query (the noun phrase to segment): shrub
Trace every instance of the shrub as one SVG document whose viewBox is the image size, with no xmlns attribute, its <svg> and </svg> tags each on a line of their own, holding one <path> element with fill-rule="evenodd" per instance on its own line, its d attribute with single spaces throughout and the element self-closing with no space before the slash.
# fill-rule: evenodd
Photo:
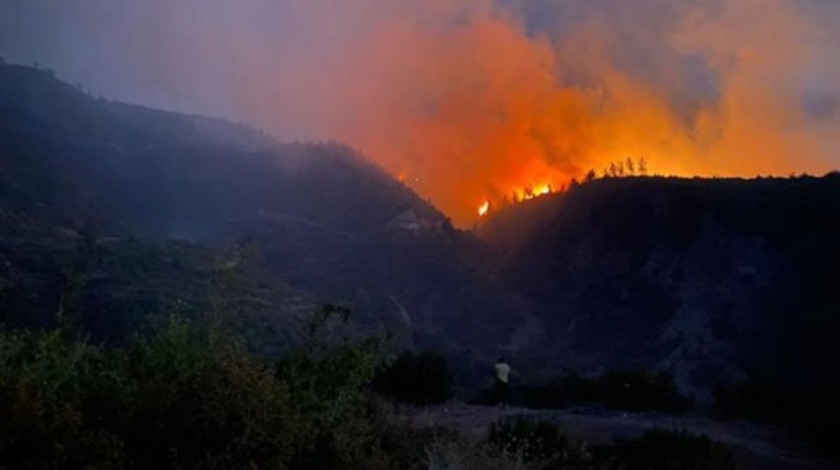
<svg viewBox="0 0 840 470">
<path fill-rule="evenodd" d="M 122 408 L 121 393 L 111 394 L 112 389 L 120 389 L 123 383 L 121 371 L 112 369 L 113 362 L 97 348 L 83 342 L 67 341 L 60 330 L 46 333 L 0 333 L 0 462 L 26 468 L 100 466 L 121 466 L 126 457 L 124 441 L 110 425 L 119 420 Z"/>
<path fill-rule="evenodd" d="M 840 449 L 837 445 L 838 425 L 840 421 L 840 383 L 834 382 L 825 382 L 820 390 L 807 390 L 797 395 L 795 400 L 791 405 L 790 413 L 796 416 L 792 421 L 794 429 L 803 437 L 808 440 L 815 450 L 836 462 L 840 462 Z"/>
<path fill-rule="evenodd" d="M 126 349 L 107 350 L 57 331 L 37 333 L 0 333 L 0 462 L 13 468 L 116 468 L 136 466 L 142 468 L 353 468 L 377 454 L 384 428 L 370 405 L 369 385 L 374 361 L 366 345 L 348 345 L 323 351 L 318 355 L 302 352 L 291 355 L 275 370 L 249 357 L 234 343 L 206 333 L 181 320 L 172 319 L 155 337 L 138 339 Z"/>
<path fill-rule="evenodd" d="M 373 404 L 368 389 L 373 373 L 374 357 L 371 351 L 363 345 L 352 346 L 347 345 L 316 354 L 299 351 L 291 353 L 277 364 L 276 373 L 279 380 L 288 385 L 292 402 L 300 421 L 295 432 L 302 443 L 293 459 L 293 468 L 320 468 L 345 467 L 364 458 L 375 444 L 380 425 L 373 411 Z"/>
<path fill-rule="evenodd" d="M 640 411 L 653 410 L 671 413 L 678 413 L 692 410 L 692 401 L 678 392 L 672 377 L 664 373 L 656 374 L 628 371 L 612 371 L 598 378 L 586 378 L 572 374 L 556 380 L 546 385 L 523 388 L 519 393 L 525 403 L 531 408 L 559 408 L 582 403 L 599 403 L 610 409 L 630 411 Z"/>
<path fill-rule="evenodd" d="M 643 372 L 621 371 L 614 371 L 606 374 L 597 381 L 594 399 L 613 409 L 632 411 L 654 410 L 666 412 L 681 412 L 688 411 L 693 407 L 690 399 L 680 395 L 671 376 L 662 372 L 655 375 Z"/>
<path fill-rule="evenodd" d="M 150 340 L 139 340 L 127 350 L 105 350 L 80 339 L 70 339 L 60 331 L 0 335 L 0 367 L 2 371 L 0 414 L 0 461 L 31 468 L 54 467 L 182 467 L 231 468 L 280 464 L 289 459 L 295 446 L 294 413 L 287 387 L 275 379 L 272 371 L 247 357 L 234 347 L 208 344 L 185 323 L 173 320 L 158 336 Z"/>
<path fill-rule="evenodd" d="M 561 378 L 556 379 L 545 385 L 525 387 L 518 387 L 517 393 L 529 408 L 539 409 L 562 408 L 574 404 L 594 401 L 596 396 L 597 381 L 585 378 L 575 374 L 570 374 Z"/>
<path fill-rule="evenodd" d="M 790 397 L 776 387 L 754 382 L 749 382 L 720 388 L 715 392 L 714 414 L 721 418 L 735 418 L 770 423 L 779 423 L 789 420 L 792 409 L 792 401 Z"/>
<path fill-rule="evenodd" d="M 460 436 L 453 436 L 443 434 L 435 437 L 426 447 L 422 462 L 424 470 L 453 470 L 470 469 L 493 470 L 527 470 L 540 468 L 537 464 L 527 463 L 518 455 L 502 452 L 485 442 L 479 442 Z"/>
<path fill-rule="evenodd" d="M 489 445 L 504 454 L 521 460 L 526 463 L 536 464 L 540 466 L 560 466 L 564 468 L 577 468 L 591 458 L 583 444 L 569 438 L 557 424 L 546 421 L 529 419 L 523 416 L 494 423 L 490 427 L 486 440 Z"/>
<path fill-rule="evenodd" d="M 0 468 L 289 468 L 302 469 L 475 468 L 498 469 L 536 467 L 574 469 L 697 468 L 728 469 L 726 449 L 703 438 L 659 432 L 616 447 L 591 448 L 568 438 L 555 424 L 521 418 L 493 424 L 486 439 L 479 443 L 451 431 L 414 429 L 388 420 L 376 407 L 380 402 L 369 391 L 377 356 L 375 344 L 368 342 L 291 353 L 272 368 L 248 356 L 237 344 L 177 319 L 171 319 L 155 337 L 138 339 L 124 349 L 104 349 L 62 331 L 17 333 L 0 331 Z M 432 377 L 446 377 L 443 361 L 422 355 L 409 357 L 407 370 L 433 370 Z"/>
<path fill-rule="evenodd" d="M 556 424 L 548 422 L 520 417 L 492 424 L 486 442 L 500 453 L 508 456 L 510 462 L 519 462 L 535 468 L 573 470 L 730 470 L 738 468 L 734 455 L 730 448 L 707 438 L 686 433 L 654 429 L 636 440 L 621 441 L 606 445 L 594 446 L 568 438 Z"/>
<path fill-rule="evenodd" d="M 733 470 L 738 468 L 733 452 L 725 445 L 715 442 L 704 436 L 698 436 L 687 433 L 655 429 L 647 432 L 641 439 L 616 444 L 614 449 L 615 461 L 612 468 L 616 470 Z"/>
<path fill-rule="evenodd" d="M 133 461 L 144 467 L 182 467 L 235 468 L 274 465 L 289 461 L 302 444 L 299 438 L 299 421 L 288 385 L 278 380 L 271 369 L 253 360 L 232 343 L 208 341 L 208 337 L 197 333 L 190 325 L 179 320 L 172 320 L 158 336 L 150 340 L 140 340 L 126 352 L 126 366 L 131 383 L 128 405 L 133 412 L 128 421 L 129 426 L 124 433 Z"/>
<path fill-rule="evenodd" d="M 729 419 L 733 418 L 780 425 L 789 427 L 812 445 L 814 449 L 825 456 L 836 460 L 840 459 L 840 449 L 836 446 L 834 437 L 840 417 L 840 384 L 825 381 L 817 387 L 793 388 L 784 388 L 760 382 L 751 382 L 729 386 L 718 390 L 715 397 L 714 412 L 718 418 Z"/>
<path fill-rule="evenodd" d="M 426 405 L 444 402 L 451 396 L 451 378 L 444 358 L 439 354 L 427 352 L 418 354 L 406 352 L 399 356 L 395 362 L 381 371 L 374 381 L 374 387 L 377 392 L 397 402 L 418 405 Z"/>
</svg>

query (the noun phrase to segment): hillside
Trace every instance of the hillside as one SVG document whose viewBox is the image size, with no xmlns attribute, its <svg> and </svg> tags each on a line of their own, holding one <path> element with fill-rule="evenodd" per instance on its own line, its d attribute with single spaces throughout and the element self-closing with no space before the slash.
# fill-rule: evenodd
<svg viewBox="0 0 840 470">
<path fill-rule="evenodd" d="M 351 307 L 362 332 L 394 335 L 398 345 L 461 351 L 459 364 L 467 365 L 480 356 L 489 361 L 521 321 L 521 308 L 482 268 L 493 248 L 452 227 L 439 211 L 351 149 L 338 144 L 280 143 L 253 129 L 210 118 L 172 113 L 98 99 L 56 79 L 49 71 L 6 65 L 0 67 L 0 298 L 1 321 L 10 324 L 46 324 L 52 322 L 69 288 L 83 326 L 103 338 L 118 338 L 155 316 L 183 308 L 200 315 L 219 292 L 215 279 L 226 276 L 224 266 L 235 266 L 247 286 L 237 285 L 236 298 L 279 332 L 277 337 L 258 341 L 272 351 L 305 312 L 314 310 L 320 302 L 334 302 Z M 262 336 L 267 329 L 245 321 Z"/>
<path fill-rule="evenodd" d="M 672 372 L 681 388 L 708 404 L 716 387 L 754 380 L 798 388 L 811 388 L 840 383 L 840 377 L 829 359 L 839 354 L 836 338 L 840 336 L 840 301 L 835 292 L 840 273 L 840 177 L 833 173 L 822 178 L 760 179 L 753 180 L 727 179 L 619 178 L 596 180 L 541 204 L 544 210 L 531 216 L 531 230 L 520 229 L 526 236 L 516 242 L 522 247 L 509 255 L 499 274 L 527 299 L 532 312 L 546 324 L 547 339 L 538 349 L 554 367 L 586 371 L 614 369 L 656 369 Z"/>
</svg>

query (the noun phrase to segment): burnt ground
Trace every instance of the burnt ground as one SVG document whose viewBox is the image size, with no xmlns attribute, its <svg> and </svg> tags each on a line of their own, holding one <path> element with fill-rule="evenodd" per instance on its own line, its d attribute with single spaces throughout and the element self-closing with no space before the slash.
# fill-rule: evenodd
<svg viewBox="0 0 840 470">
<path fill-rule="evenodd" d="M 415 426 L 426 427 L 446 427 L 477 438 L 485 434 L 492 422 L 505 418 L 521 416 L 535 417 L 559 424 L 573 437 L 593 443 L 606 443 L 616 440 L 640 438 L 646 431 L 655 428 L 682 431 L 705 436 L 733 447 L 746 470 L 823 470 L 836 469 L 840 467 L 816 456 L 786 430 L 778 427 L 742 422 L 726 422 L 695 415 L 672 416 L 655 413 L 627 413 L 576 408 L 555 410 L 534 410 L 525 408 L 470 405 L 459 403 L 450 403 L 433 407 L 401 409 L 398 416 Z"/>
</svg>

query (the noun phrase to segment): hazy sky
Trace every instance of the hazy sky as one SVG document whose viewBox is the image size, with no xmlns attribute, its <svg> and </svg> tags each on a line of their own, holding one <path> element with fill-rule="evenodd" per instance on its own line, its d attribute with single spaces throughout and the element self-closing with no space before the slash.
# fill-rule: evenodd
<svg viewBox="0 0 840 470">
<path fill-rule="evenodd" d="M 529 184 L 563 184 L 589 170 L 629 156 L 647 158 L 653 171 L 672 174 L 733 175 L 821 173 L 840 166 L 840 28 L 840 0 L 33 0 L 1 0 L 0 5 L 0 54 L 11 62 L 41 64 L 98 95 L 165 108 L 210 114 L 251 122 L 283 138 L 338 139 L 357 147 L 395 174 L 406 173 L 409 182 L 461 223 L 469 223 L 478 204 Z"/>
</svg>

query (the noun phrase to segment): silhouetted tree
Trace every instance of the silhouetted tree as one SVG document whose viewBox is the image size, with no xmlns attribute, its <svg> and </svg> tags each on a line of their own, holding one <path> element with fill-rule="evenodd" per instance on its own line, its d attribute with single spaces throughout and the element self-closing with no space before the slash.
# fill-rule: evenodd
<svg viewBox="0 0 840 470">
<path fill-rule="evenodd" d="M 616 166 L 616 176 L 621 177 L 623 177 L 625 173 L 624 165 L 624 161 L 619 161 Z"/>
</svg>

